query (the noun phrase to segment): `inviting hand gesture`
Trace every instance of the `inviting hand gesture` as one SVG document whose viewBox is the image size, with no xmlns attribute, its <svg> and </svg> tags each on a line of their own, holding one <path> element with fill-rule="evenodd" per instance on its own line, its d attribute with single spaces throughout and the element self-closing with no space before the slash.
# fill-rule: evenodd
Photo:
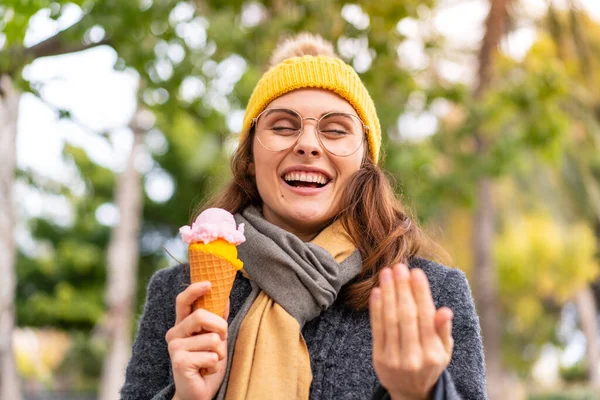
<svg viewBox="0 0 600 400">
<path fill-rule="evenodd" d="M 371 323 L 373 334 L 373 356 L 375 370 L 381 383 L 387 390 L 393 400 L 419 400 L 429 398 L 435 384 L 443 371 L 450 362 L 453 348 L 452 327 L 453 313 L 447 306 L 436 311 L 433 301 L 427 277 L 421 268 L 410 271 L 404 264 L 398 264 L 391 268 L 385 268 L 380 273 L 380 287 L 372 289 L 370 304 Z"/>
</svg>

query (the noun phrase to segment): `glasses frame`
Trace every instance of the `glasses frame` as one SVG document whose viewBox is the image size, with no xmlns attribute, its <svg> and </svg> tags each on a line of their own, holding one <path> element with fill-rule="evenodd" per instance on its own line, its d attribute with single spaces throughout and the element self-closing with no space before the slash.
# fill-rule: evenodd
<svg viewBox="0 0 600 400">
<path fill-rule="evenodd" d="M 279 150 L 273 150 L 264 145 L 256 133 L 255 134 L 258 141 L 266 150 L 273 152 L 279 152 L 287 150 L 295 146 L 301 136 L 304 132 L 304 120 L 311 120 L 316 121 L 317 138 L 321 147 L 329 153 L 337 157 L 347 157 L 356 153 L 363 145 L 367 138 L 369 127 L 363 122 L 361 118 L 356 115 L 348 113 L 333 111 L 323 114 L 320 118 L 308 117 L 304 117 L 296 110 L 289 108 L 277 107 L 279 108 L 268 108 L 264 110 L 251 120 L 251 128 L 254 127 L 256 132 L 258 119 L 266 112 L 278 110 L 291 111 L 298 115 L 300 119 L 300 128 L 296 134 L 296 138 L 292 144 L 286 148 Z M 319 125 L 322 119 L 333 114 L 341 114 L 348 115 L 359 120 L 363 127 L 363 139 L 357 149 L 351 153 L 344 155 L 339 155 L 329 150 L 323 143 L 321 137 L 321 133 L 319 129 Z"/>
</svg>

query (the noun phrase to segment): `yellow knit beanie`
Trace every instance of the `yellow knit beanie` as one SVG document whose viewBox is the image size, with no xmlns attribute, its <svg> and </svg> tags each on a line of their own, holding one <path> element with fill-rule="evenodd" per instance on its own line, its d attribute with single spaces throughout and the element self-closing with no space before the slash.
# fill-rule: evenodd
<svg viewBox="0 0 600 400">
<path fill-rule="evenodd" d="M 374 104 L 367 90 L 358 75 L 353 68 L 338 58 L 322 55 L 304 55 L 286 59 L 271 67 L 261 78 L 254 89 L 245 112 L 240 143 L 246 138 L 249 133 L 252 123 L 252 119 L 265 109 L 270 102 L 282 95 L 297 89 L 306 88 L 319 88 L 332 91 L 348 101 L 368 128 L 367 137 L 370 153 L 376 164 L 379 159 L 381 140 L 381 128 Z"/>
</svg>

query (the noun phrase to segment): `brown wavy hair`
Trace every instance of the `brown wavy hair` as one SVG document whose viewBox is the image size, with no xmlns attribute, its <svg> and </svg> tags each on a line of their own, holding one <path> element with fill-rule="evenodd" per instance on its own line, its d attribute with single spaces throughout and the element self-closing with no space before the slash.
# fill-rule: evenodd
<svg viewBox="0 0 600 400">
<path fill-rule="evenodd" d="M 344 287 L 340 295 L 347 306 L 357 310 L 365 310 L 368 306 L 370 290 L 378 285 L 378 273 L 382 268 L 391 266 L 399 262 L 406 263 L 417 255 L 444 261 L 449 258 L 444 250 L 429 238 L 418 225 L 417 221 L 409 215 L 405 208 L 396 196 L 389 179 L 379 166 L 367 155 L 360 170 L 356 172 L 343 192 L 341 199 L 341 210 L 331 222 L 338 219 L 342 223 L 363 258 L 363 268 L 357 277 Z M 252 146 L 255 130 L 251 130 L 232 156 L 231 163 L 233 178 L 222 190 L 197 207 L 194 213 L 194 219 L 202 210 L 212 207 L 222 208 L 232 213 L 238 213 L 251 205 L 261 208 L 262 202 L 256 184 L 255 177 L 249 173 L 249 167 L 252 161 Z"/>
</svg>

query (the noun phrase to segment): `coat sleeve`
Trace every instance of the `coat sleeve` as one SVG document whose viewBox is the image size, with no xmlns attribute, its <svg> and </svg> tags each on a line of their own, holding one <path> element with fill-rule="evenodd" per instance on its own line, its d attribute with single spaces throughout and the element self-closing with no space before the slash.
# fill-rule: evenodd
<svg viewBox="0 0 600 400">
<path fill-rule="evenodd" d="M 448 368 L 444 370 L 437 382 L 432 393 L 432 400 L 486 400 L 486 384 L 484 358 L 479 321 L 467 279 L 462 271 L 452 268 L 446 275 L 441 294 L 437 303 L 439 307 L 445 306 L 450 308 L 454 314 L 452 334 L 454 339 L 454 348 L 452 358 Z M 389 400 L 390 396 L 382 386 L 378 384 L 371 400 Z"/>
<path fill-rule="evenodd" d="M 173 275 L 174 270 L 170 269 L 161 270 L 154 274 L 148 286 L 146 300 L 143 313 L 140 319 L 138 331 L 133 345 L 132 354 L 126 372 L 125 383 L 121 390 L 121 400 L 170 400 L 174 394 L 174 387 L 172 378 L 170 358 L 165 338 L 166 332 L 171 328 L 175 307 Z"/>
<path fill-rule="evenodd" d="M 448 371 L 444 371 L 436 383 L 433 389 L 430 400 L 456 400 L 458 395 L 453 387 L 448 386 L 452 383 L 447 383 L 448 375 Z M 378 383 L 372 396 L 370 400 L 391 400 L 391 397 L 385 388 L 379 383 Z"/>
</svg>

